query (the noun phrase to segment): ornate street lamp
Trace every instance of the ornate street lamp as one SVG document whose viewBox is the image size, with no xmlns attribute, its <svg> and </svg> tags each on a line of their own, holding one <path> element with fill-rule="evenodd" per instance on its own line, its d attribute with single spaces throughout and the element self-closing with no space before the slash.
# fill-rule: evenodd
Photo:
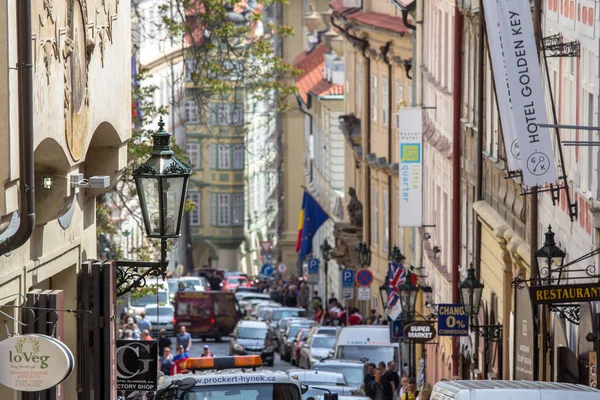
<svg viewBox="0 0 600 400">
<path fill-rule="evenodd" d="M 356 249 L 356 255 L 358 260 L 361 267 L 361 268 L 365 267 L 369 267 L 371 263 L 371 251 L 369 247 L 366 243 L 362 242 L 360 243 L 359 243 Z"/>
<path fill-rule="evenodd" d="M 462 302 L 468 316 L 475 316 L 479 313 L 484 285 L 475 277 L 475 271 L 471 263 L 471 265 L 467 272 L 467 278 L 459 284 L 459 288 Z"/>
<path fill-rule="evenodd" d="M 389 279 L 387 275 L 386 274 L 385 281 L 379 288 L 379 291 L 381 299 L 382 307 L 385 310 L 389 307 L 388 302 L 388 297 Z"/>
<path fill-rule="evenodd" d="M 393 246 L 393 248 L 390 257 L 391 261 L 392 261 L 399 265 L 403 262 L 406 258 L 401 252 L 398 246 Z"/>
<path fill-rule="evenodd" d="M 133 171 L 133 177 L 135 181 L 140 202 L 140 206 L 147 237 L 161 239 L 161 251 L 160 260 L 156 262 L 144 262 L 124 260 L 116 261 L 118 274 L 117 281 L 117 295 L 120 296 L 138 288 L 146 286 L 146 278 L 152 276 L 165 278 L 168 264 L 167 258 L 167 239 L 179 238 L 189 178 L 193 169 L 176 158 L 170 146 L 171 135 L 163 129 L 165 124 L 161 117 L 159 124 L 159 130 L 153 134 L 153 148 L 149 159 Z"/>
<path fill-rule="evenodd" d="M 412 280 L 412 273 L 407 269 L 405 281 L 398 287 L 400 306 L 402 311 L 406 316 L 407 321 L 411 319 L 415 312 L 416 301 L 417 295 L 419 288 L 413 284 Z"/>
<path fill-rule="evenodd" d="M 547 276 L 549 283 L 552 279 L 551 276 L 553 271 L 553 267 L 562 268 L 563 266 L 566 253 L 558 247 L 556 245 L 554 238 L 555 234 L 552 230 L 551 226 L 549 224 L 548 230 L 545 234 L 545 241 L 543 247 L 537 250 L 534 254 L 537 259 L 538 269 L 538 273 L 540 277 Z"/>
<path fill-rule="evenodd" d="M 324 239 L 324 240 L 321 246 L 320 246 L 322 257 L 324 261 L 325 271 L 325 297 L 324 299 L 327 303 L 328 299 L 327 297 L 328 287 L 328 277 L 329 279 L 328 270 L 328 263 L 330 259 L 330 253 L 332 249 L 327 240 L 328 239 Z"/>
</svg>

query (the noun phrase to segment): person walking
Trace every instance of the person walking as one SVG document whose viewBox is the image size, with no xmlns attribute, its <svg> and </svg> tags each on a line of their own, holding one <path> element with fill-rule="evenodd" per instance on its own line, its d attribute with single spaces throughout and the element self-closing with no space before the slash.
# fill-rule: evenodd
<svg viewBox="0 0 600 400">
<path fill-rule="evenodd" d="M 367 367 L 368 369 L 363 380 L 363 383 L 361 387 L 361 390 L 365 391 L 367 386 L 370 382 L 374 380 L 374 373 L 376 366 L 374 363 L 369 363 Z"/>
<path fill-rule="evenodd" d="M 186 328 L 185 326 L 181 326 L 179 332 L 176 336 L 176 341 L 178 346 L 182 346 L 186 352 L 189 352 L 191 348 L 192 344 L 192 339 L 190 334 L 186 332 Z"/>
<path fill-rule="evenodd" d="M 417 400 L 430 400 L 431 393 L 432 393 L 433 386 L 429 383 L 424 383 L 417 397 Z"/>
<path fill-rule="evenodd" d="M 149 341 L 153 340 L 153 339 L 148 330 L 144 330 L 142 333 L 141 338 L 141 340 Z"/>
<path fill-rule="evenodd" d="M 170 375 L 171 373 L 171 368 L 173 361 L 173 356 L 171 352 L 171 350 L 169 346 L 167 346 L 163 348 L 163 353 L 159 359 L 158 369 L 165 375 Z"/>
<path fill-rule="evenodd" d="M 168 346 L 170 350 L 170 347 L 171 349 L 172 343 L 171 339 L 167 337 L 167 333 L 165 329 L 161 329 L 159 332 L 158 343 L 159 349 L 163 349 Z"/>
<path fill-rule="evenodd" d="M 208 345 L 204 345 L 203 350 L 203 355 L 202 353 L 201 357 L 214 357 L 210 350 L 210 346 Z"/>
<path fill-rule="evenodd" d="M 396 365 L 394 361 L 389 361 L 387 365 L 387 369 L 384 374 L 383 379 L 390 383 L 392 387 L 394 393 L 399 389 L 400 379 L 398 374 L 395 370 Z"/>
<path fill-rule="evenodd" d="M 414 377 L 410 377 L 412 378 L 409 378 L 407 388 L 403 393 L 399 400 L 415 400 L 419 396 L 419 392 L 416 387 L 416 380 Z"/>
<path fill-rule="evenodd" d="M 140 318 L 137 323 L 138 327 L 142 333 L 145 329 L 146 330 L 151 333 L 152 327 L 151 323 L 147 320 L 144 318 L 146 318 L 146 314 L 147 313 L 143 312 L 140 314 Z"/>
<path fill-rule="evenodd" d="M 310 294 L 307 286 L 303 284 L 301 287 L 297 297 L 297 306 L 305 309 L 308 310 L 309 304 L 309 300 Z"/>
<path fill-rule="evenodd" d="M 383 370 L 380 368 L 376 368 L 374 375 L 374 380 L 370 382 L 367 386 L 365 391 L 367 396 L 374 400 L 393 400 L 393 391 L 390 383 L 383 380 Z"/>
</svg>

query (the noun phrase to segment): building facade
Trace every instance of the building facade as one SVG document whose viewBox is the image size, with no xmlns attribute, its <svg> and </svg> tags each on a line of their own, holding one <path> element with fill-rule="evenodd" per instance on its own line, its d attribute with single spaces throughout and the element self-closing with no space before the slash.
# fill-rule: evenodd
<svg viewBox="0 0 600 400">
<path fill-rule="evenodd" d="M 85 260 L 97 258 L 96 239 L 96 197 L 109 189 L 80 189 L 69 186 L 72 174 L 83 174 L 84 179 L 94 176 L 108 176 L 112 186 L 127 162 L 126 144 L 131 130 L 130 1 L 99 1 L 79 1 L 31 2 L 31 15 L 17 14 L 17 1 L 0 2 L 0 51 L 6 56 L 0 57 L 0 68 L 4 77 L 0 80 L 0 116 L 2 151 L 0 174 L 3 188 L 0 203 L 1 238 L 2 244 L 0 295 L 3 314 L 0 320 L 8 324 L 10 334 L 20 330 L 15 320 L 22 314 L 17 307 L 23 304 L 23 296 L 32 289 L 63 290 L 65 309 L 78 309 L 77 277 Z M 70 348 L 79 364 L 83 356 L 77 352 L 79 339 L 76 314 L 61 312 L 59 316 L 64 327 L 61 340 Z M 77 398 L 80 371 L 76 370 L 62 385 L 61 391 L 66 398 Z M 22 243 L 14 243 L 16 224 L 24 228 L 29 224 L 33 233 Z M 19 51 L 26 41 L 31 43 L 31 60 L 20 59 Z M 19 80 L 26 79 L 30 72 L 32 80 L 33 91 L 18 90 Z M 0 395 L 4 399 L 18 399 L 20 394 L 2 385 Z M 31 32 L 18 33 L 18 28 L 27 17 L 31 20 Z M 33 141 L 33 158 L 27 155 L 27 139 Z M 13 67 L 21 63 L 33 65 L 31 69 Z M 32 204 L 27 204 L 28 192 L 33 194 Z M 34 125 L 28 129 L 29 117 Z M 34 182 L 29 181 L 29 174 L 33 174 Z"/>
</svg>

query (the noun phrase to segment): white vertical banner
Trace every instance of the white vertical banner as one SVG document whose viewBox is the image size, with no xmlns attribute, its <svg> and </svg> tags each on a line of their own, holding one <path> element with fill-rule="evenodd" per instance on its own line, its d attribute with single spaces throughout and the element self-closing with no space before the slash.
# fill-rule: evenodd
<svg viewBox="0 0 600 400">
<path fill-rule="evenodd" d="M 422 119 L 422 108 L 401 108 L 398 110 L 399 126 L 399 149 L 400 153 L 399 174 L 399 212 L 398 219 L 400 227 L 418 227 L 422 226 Z"/>
<path fill-rule="evenodd" d="M 497 49 L 503 50 L 505 45 L 503 42 L 508 36 L 507 32 L 510 27 L 501 25 L 498 19 L 498 14 L 494 12 L 489 12 L 486 5 L 485 12 L 485 20 L 489 46 L 492 69 L 494 77 L 494 85 L 496 94 L 498 109 L 501 120 L 502 131 L 506 153 L 508 168 L 509 171 L 516 171 L 521 169 L 519 148 L 513 115 L 513 110 L 510 97 L 510 90 L 507 73 L 506 62 L 502 53 L 498 53 Z"/>
<path fill-rule="evenodd" d="M 519 162 L 523 175 L 524 186 L 542 185 L 557 182 L 556 165 L 549 128 L 541 128 L 537 124 L 547 124 L 548 120 L 543 90 L 540 66 L 537 52 L 529 1 L 517 0 L 483 0 L 485 16 L 487 22 L 490 54 L 494 68 L 498 102 L 503 103 L 500 107 L 503 128 L 513 125 L 518 144 Z M 502 111 L 508 104 L 512 120 L 505 118 Z M 502 62 L 504 66 L 504 75 L 496 70 Z M 507 153 L 511 150 L 508 146 Z"/>
</svg>

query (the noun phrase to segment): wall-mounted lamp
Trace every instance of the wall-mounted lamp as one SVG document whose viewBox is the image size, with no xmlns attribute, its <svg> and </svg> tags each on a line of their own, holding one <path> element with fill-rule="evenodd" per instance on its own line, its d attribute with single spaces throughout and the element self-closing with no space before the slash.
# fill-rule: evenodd
<svg viewBox="0 0 600 400">
<path fill-rule="evenodd" d="M 423 240 L 429 240 L 431 238 L 431 234 L 427 232 L 425 232 L 423 236 Z"/>
<path fill-rule="evenodd" d="M 42 179 L 42 189 L 45 190 L 52 190 L 53 186 L 53 177 L 51 176 L 43 176 Z"/>
<path fill-rule="evenodd" d="M 83 178 L 83 174 L 70 174 L 70 181 L 71 187 L 78 188 L 100 189 L 104 189 L 110 187 L 110 176 L 93 176 L 87 179 Z"/>
<path fill-rule="evenodd" d="M 434 255 L 435 258 L 439 252 L 440 253 L 441 252 L 441 248 L 438 246 L 434 246 L 432 250 Z"/>
</svg>

